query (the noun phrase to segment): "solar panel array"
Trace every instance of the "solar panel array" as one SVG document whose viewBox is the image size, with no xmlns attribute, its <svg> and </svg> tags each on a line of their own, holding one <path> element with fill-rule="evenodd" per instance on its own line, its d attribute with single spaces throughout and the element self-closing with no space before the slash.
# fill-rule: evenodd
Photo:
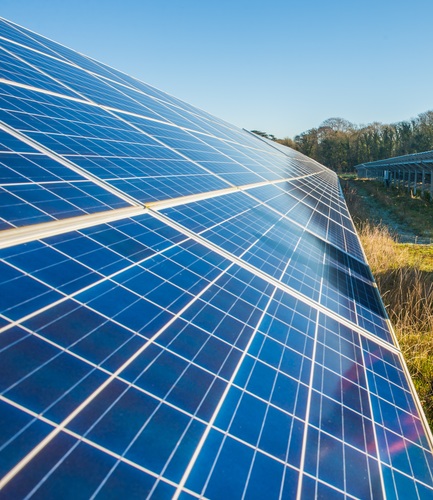
<svg viewBox="0 0 433 500">
<path fill-rule="evenodd" d="M 4 497 L 143 498 L 239 498 L 430 498 L 433 493 L 431 436 L 348 212 L 335 174 L 316 162 L 292 150 L 250 134 L 113 69 L 7 21 L 1 20 L 0 139 L 1 199 L 0 342 L 0 435 L 1 493 Z"/>
<path fill-rule="evenodd" d="M 401 167 L 409 166 L 430 167 L 433 162 L 433 151 L 427 151 L 423 152 L 403 155 L 370 162 L 365 163 L 355 166 L 356 169 L 361 168 L 369 169 L 370 168 L 374 169 L 382 167 L 388 169 L 398 169 Z"/>
</svg>

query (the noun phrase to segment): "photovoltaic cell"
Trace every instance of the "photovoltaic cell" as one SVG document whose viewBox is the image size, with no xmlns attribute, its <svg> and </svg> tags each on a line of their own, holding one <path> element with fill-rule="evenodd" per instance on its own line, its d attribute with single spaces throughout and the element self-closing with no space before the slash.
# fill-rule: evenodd
<svg viewBox="0 0 433 500">
<path fill-rule="evenodd" d="M 233 126 L 129 76 L 5 20 L 0 20 L 0 296 L 0 491 L 7 498 L 55 497 L 62 490 L 75 497 L 181 498 L 430 498 L 433 492 L 433 463 L 431 435 L 349 214 L 336 175 L 323 166 L 293 150 Z"/>
<path fill-rule="evenodd" d="M 28 224 L 118 208 L 128 206 L 125 201 L 46 155 L 39 152 L 6 132 L 0 131 L 0 181 L 2 216 L 3 224 L 14 226 Z"/>
<path fill-rule="evenodd" d="M 53 80 L 22 60 L 19 56 L 20 47 L 5 40 L 2 40 L 2 50 L 0 50 L 0 62 L 3 68 L 3 78 L 18 83 L 25 85 L 37 85 L 39 88 L 52 91 L 56 91 L 71 96 L 76 96 L 76 94 Z M 11 49 L 16 54 L 14 55 L 10 53 Z"/>
</svg>

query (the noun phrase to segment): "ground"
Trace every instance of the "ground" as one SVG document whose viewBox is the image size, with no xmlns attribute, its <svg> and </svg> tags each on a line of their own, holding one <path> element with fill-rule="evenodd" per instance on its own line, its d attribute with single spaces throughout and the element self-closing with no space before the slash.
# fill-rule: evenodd
<svg viewBox="0 0 433 500">
<path fill-rule="evenodd" d="M 385 186 L 383 183 L 377 181 L 349 178 L 342 178 L 341 183 L 345 196 L 353 217 L 371 221 L 373 223 L 383 223 L 397 239 L 399 242 L 433 244 L 433 202 L 419 197 L 413 197 L 407 191 Z"/>
</svg>

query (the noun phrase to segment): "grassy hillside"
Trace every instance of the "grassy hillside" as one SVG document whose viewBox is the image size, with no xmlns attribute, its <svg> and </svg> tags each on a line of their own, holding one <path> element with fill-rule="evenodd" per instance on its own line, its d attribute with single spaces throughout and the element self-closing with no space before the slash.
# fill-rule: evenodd
<svg viewBox="0 0 433 500">
<path fill-rule="evenodd" d="M 376 182 L 351 180 L 342 182 L 349 208 L 356 224 L 366 254 L 385 304 L 407 364 L 431 428 L 433 429 L 433 246 L 396 243 L 399 236 L 425 238 L 433 237 L 433 205 L 420 200 L 401 195 L 393 190 L 386 190 Z"/>
</svg>

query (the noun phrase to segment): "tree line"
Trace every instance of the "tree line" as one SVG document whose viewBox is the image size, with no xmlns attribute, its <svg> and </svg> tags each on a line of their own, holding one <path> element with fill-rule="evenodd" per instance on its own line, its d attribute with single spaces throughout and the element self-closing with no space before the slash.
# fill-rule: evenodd
<svg viewBox="0 0 433 500">
<path fill-rule="evenodd" d="M 330 118 L 326 120 L 317 128 L 313 128 L 298 135 L 293 138 L 277 139 L 272 135 L 258 131 L 253 132 L 293 148 L 340 173 L 354 171 L 353 167 L 359 164 L 402 155 L 433 150 L 433 110 L 419 114 L 415 119 L 391 124 L 374 123 L 358 126 L 342 118 Z"/>
</svg>

